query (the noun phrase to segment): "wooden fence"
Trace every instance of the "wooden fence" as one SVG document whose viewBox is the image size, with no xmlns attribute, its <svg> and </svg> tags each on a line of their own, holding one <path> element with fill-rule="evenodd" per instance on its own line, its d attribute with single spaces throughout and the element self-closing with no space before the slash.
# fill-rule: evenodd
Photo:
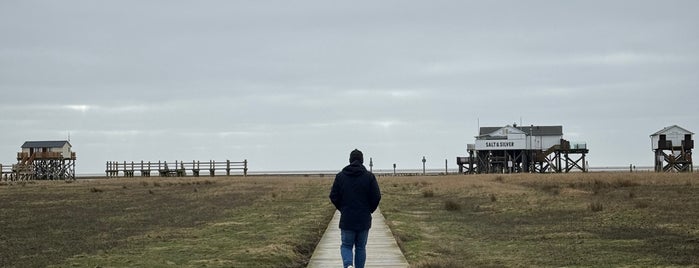
<svg viewBox="0 0 699 268">
<path fill-rule="evenodd" d="M 230 176 L 232 171 L 238 170 L 242 171 L 243 176 L 247 176 L 248 164 L 247 160 L 240 162 L 234 162 L 227 160 L 224 162 L 217 162 L 212 160 L 203 162 L 197 161 L 192 161 L 188 162 L 182 161 L 176 161 L 168 163 L 167 161 L 147 162 L 107 161 L 106 166 L 106 177 L 117 177 L 121 175 L 125 177 L 134 177 L 136 172 L 139 172 L 140 176 L 146 177 L 150 177 L 152 172 L 156 172 L 160 177 L 183 177 L 189 175 L 198 177 L 202 171 L 208 171 L 210 176 L 215 176 L 218 171 L 225 172 L 226 176 Z"/>
<path fill-rule="evenodd" d="M 12 165 L 6 165 L 0 164 L 0 180 L 7 180 L 11 178 L 13 174 L 13 172 Z"/>
</svg>

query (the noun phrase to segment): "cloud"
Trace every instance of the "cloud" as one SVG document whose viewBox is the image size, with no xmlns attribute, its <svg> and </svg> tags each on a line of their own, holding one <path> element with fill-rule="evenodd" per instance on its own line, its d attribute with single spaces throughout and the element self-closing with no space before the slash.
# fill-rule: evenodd
<svg viewBox="0 0 699 268">
<path fill-rule="evenodd" d="M 96 108 L 88 105 L 66 105 L 62 107 L 70 110 L 79 111 L 77 112 L 85 113 L 89 110 L 94 108 Z"/>
<path fill-rule="evenodd" d="M 3 3 L 0 15 L 0 121 L 14 130 L 0 133 L 0 147 L 15 150 L 17 141 L 28 139 L 58 139 L 71 132 L 85 169 L 101 169 L 105 158 L 126 160 L 145 157 L 212 158 L 248 156 L 256 168 L 285 169 L 328 169 L 344 163 L 347 147 L 366 147 L 378 163 L 408 163 L 425 154 L 431 159 L 450 158 L 463 153 L 465 144 L 473 142 L 478 125 L 500 126 L 524 119 L 525 124 L 560 124 L 591 145 L 591 163 L 619 163 L 618 151 L 630 152 L 628 161 L 647 162 L 646 133 L 636 149 L 632 136 L 614 144 L 606 134 L 609 128 L 635 134 L 673 124 L 699 130 L 696 112 L 699 59 L 699 37 L 696 33 L 698 2 L 686 0 L 663 5 L 652 1 L 590 2 L 586 1 L 540 2 L 405 1 L 334 3 L 306 0 L 297 2 L 217 1 L 203 3 L 122 1 L 117 3 L 20 1 Z M 0 162 L 14 161 L 12 153 L 0 153 Z"/>
<path fill-rule="evenodd" d="M 149 131 L 130 129 L 132 130 L 72 130 L 73 134 L 79 135 L 83 135 L 97 137 L 103 137 L 107 139 L 115 137 L 138 137 L 143 135 L 156 136 L 164 133 L 161 131 Z"/>
<path fill-rule="evenodd" d="M 679 57 L 675 55 L 666 55 L 656 54 L 640 53 L 628 51 L 624 51 L 622 52 L 618 52 L 605 54 L 574 56 L 569 58 L 565 61 L 571 64 L 581 64 L 604 65 L 626 65 L 649 64 L 678 63 L 692 61 L 696 61 L 697 59 Z"/>
<path fill-rule="evenodd" d="M 411 89 L 402 89 L 380 88 L 375 89 L 351 89 L 345 90 L 343 95 L 349 98 L 358 99 L 384 99 L 393 101 L 408 100 L 414 100 L 419 98 L 425 96 L 425 92 L 423 90 Z"/>
</svg>

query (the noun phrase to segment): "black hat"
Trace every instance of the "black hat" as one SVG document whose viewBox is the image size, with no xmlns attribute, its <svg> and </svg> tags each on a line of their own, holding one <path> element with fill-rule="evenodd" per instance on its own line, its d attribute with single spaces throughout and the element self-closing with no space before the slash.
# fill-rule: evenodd
<svg viewBox="0 0 699 268">
<path fill-rule="evenodd" d="M 349 162 L 351 163 L 358 160 L 361 163 L 363 163 L 363 153 L 357 149 L 355 149 L 350 153 Z"/>
</svg>

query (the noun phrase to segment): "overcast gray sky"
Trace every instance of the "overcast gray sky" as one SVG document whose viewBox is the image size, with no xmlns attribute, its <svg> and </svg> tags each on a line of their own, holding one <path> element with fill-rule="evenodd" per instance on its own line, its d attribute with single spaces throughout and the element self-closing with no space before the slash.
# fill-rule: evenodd
<svg viewBox="0 0 699 268">
<path fill-rule="evenodd" d="M 0 1 L 0 163 L 10 165 L 25 140 L 61 140 L 69 137 L 78 156 L 77 173 L 103 173 L 106 160 L 249 160 L 251 170 L 334 170 L 346 165 L 350 150 L 358 148 L 374 159 L 375 168 L 420 168 L 423 154 L 429 167 L 442 168 L 446 158 L 453 167 L 456 156 L 463 155 L 481 126 L 502 126 L 522 121 L 525 125 L 562 125 L 566 140 L 588 142 L 590 166 L 653 165 L 649 134 L 674 123 L 695 132 L 699 131 L 699 1 L 240 1 L 21 1 Z"/>
</svg>

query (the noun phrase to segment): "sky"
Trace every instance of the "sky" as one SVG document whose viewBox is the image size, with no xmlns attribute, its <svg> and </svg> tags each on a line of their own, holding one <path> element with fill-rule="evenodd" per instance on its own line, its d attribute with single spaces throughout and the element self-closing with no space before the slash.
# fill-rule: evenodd
<svg viewBox="0 0 699 268">
<path fill-rule="evenodd" d="M 127 1 L 54 1 L 0 1 L 0 164 L 12 164 L 24 140 L 68 140 L 77 154 L 76 174 L 103 173 L 106 161 L 249 160 L 250 171 L 338 170 L 348 163 L 349 152 L 357 147 L 373 160 L 374 169 L 391 169 L 394 162 L 401 169 L 419 169 L 425 155 L 427 168 L 455 167 L 455 157 L 466 155 L 466 145 L 475 141 L 479 126 L 532 125 L 563 125 L 564 139 L 587 143 L 589 166 L 653 166 L 649 135 L 675 123 L 693 132 L 699 131 L 699 1 L 320 1 Z"/>
</svg>

